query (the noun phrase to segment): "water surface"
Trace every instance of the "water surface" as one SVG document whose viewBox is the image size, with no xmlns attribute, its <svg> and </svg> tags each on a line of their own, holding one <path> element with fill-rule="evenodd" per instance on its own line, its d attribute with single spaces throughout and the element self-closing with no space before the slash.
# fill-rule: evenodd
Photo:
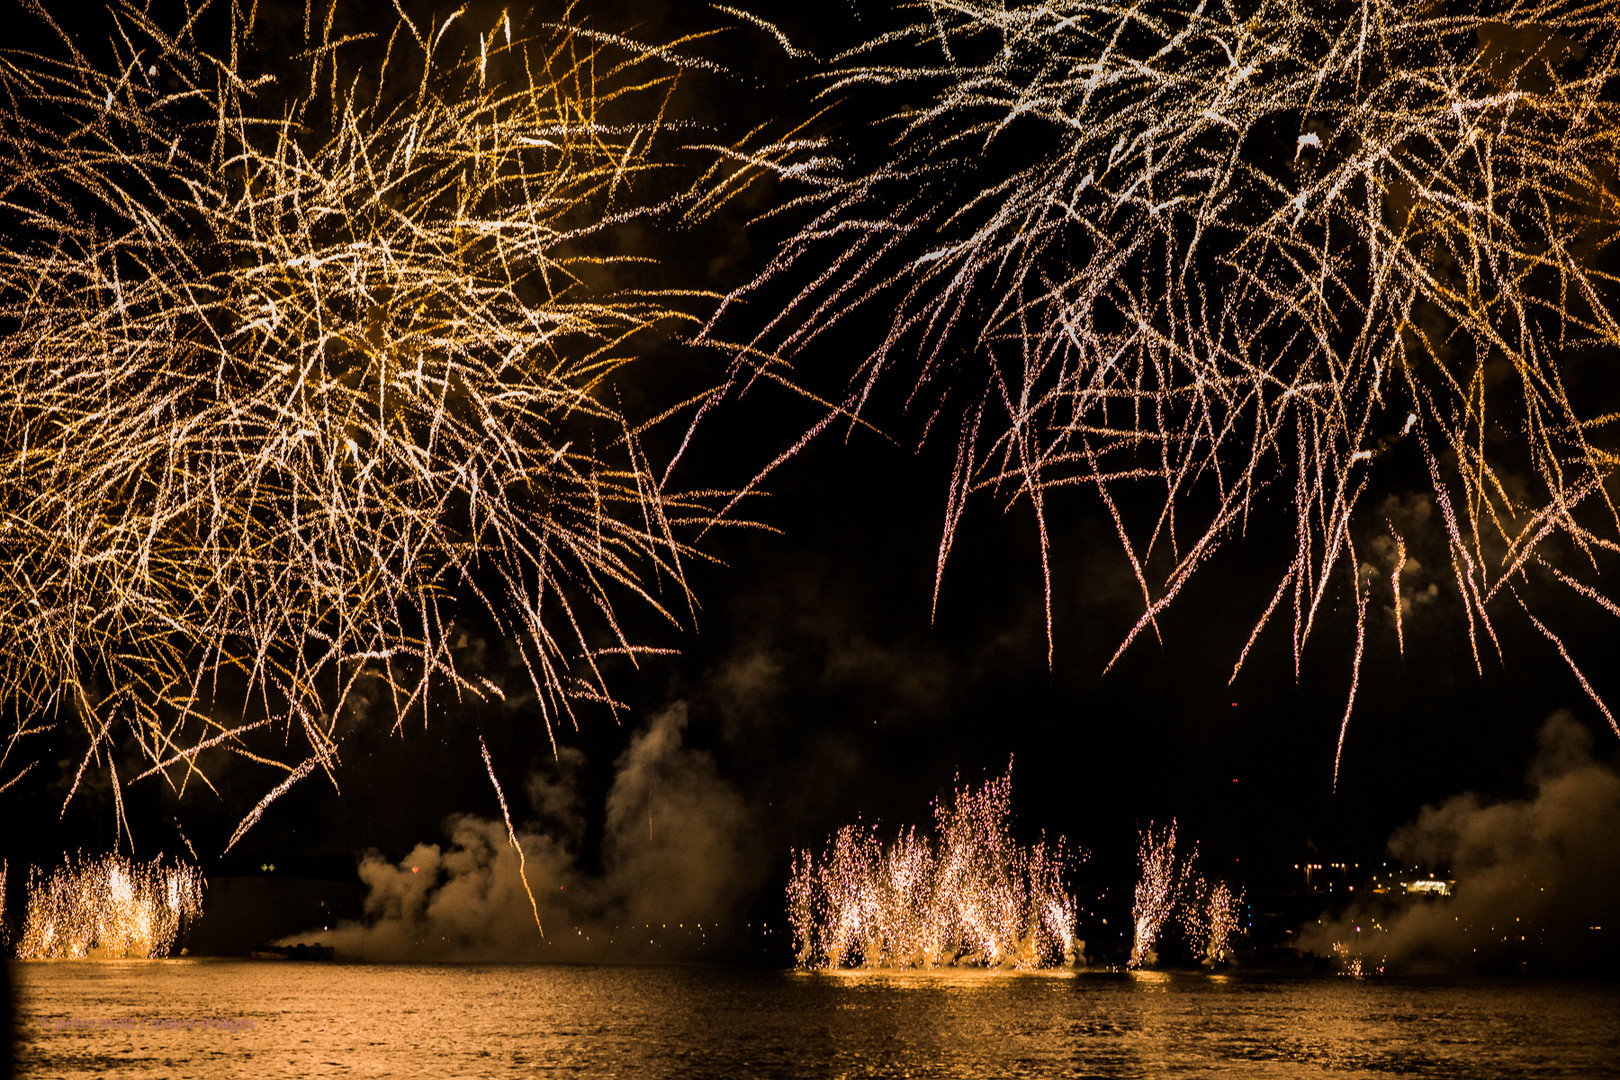
<svg viewBox="0 0 1620 1080">
<path fill-rule="evenodd" d="M 1292 979 L 1194 974 L 798 973 L 727 967 L 475 966 L 359 965 L 184 960 L 18 964 L 22 1076 L 193 1077 L 800 1077 L 1620 1077 L 1620 986 L 1520 980 L 1419 981 L 1322 977 Z"/>
</svg>

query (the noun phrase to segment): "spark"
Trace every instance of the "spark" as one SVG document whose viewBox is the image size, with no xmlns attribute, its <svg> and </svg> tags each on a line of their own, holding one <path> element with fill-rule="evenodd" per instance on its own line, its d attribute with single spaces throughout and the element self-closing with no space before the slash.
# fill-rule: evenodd
<svg viewBox="0 0 1620 1080">
<path fill-rule="evenodd" d="M 1180 868 L 1179 921 L 1188 941 L 1203 965 L 1212 967 L 1232 962 L 1234 942 L 1241 930 L 1240 913 L 1243 901 L 1243 892 L 1235 892 L 1223 881 L 1207 882 L 1197 874 L 1193 859 L 1189 858 Z"/>
<path fill-rule="evenodd" d="M 774 24 L 747 11 L 720 4 L 711 4 L 712 8 L 726 13 L 750 23 L 768 33 L 775 39 L 787 56 L 793 59 L 814 58 L 811 54 L 794 46 L 786 34 Z"/>
<path fill-rule="evenodd" d="M 1356 595 L 1356 642 L 1353 655 L 1349 691 L 1335 749 L 1333 779 L 1333 786 L 1336 791 L 1344 748 L 1357 690 L 1359 686 L 1365 639 L 1365 615 L 1367 590 L 1358 584 Z"/>
<path fill-rule="evenodd" d="M 300 781 L 312 773 L 318 763 L 318 758 L 312 756 L 290 770 L 285 778 L 264 795 L 240 823 L 225 846 L 225 850 L 229 851 L 260 819 L 267 808 Z"/>
<path fill-rule="evenodd" d="M 526 861 L 523 849 L 515 833 L 506 799 L 495 772 L 493 764 L 482 734 L 479 741 L 483 761 L 500 805 L 511 845 L 517 853 L 519 861 L 519 875 L 530 903 L 536 927 L 543 938 L 544 932 L 536 900 L 526 876 Z M 651 829 L 651 818 L 649 810 L 649 833 Z"/>
<path fill-rule="evenodd" d="M 1020 508 L 1036 531 L 1049 596 L 1052 496 L 1065 487 L 1096 492 L 1143 591 L 1143 615 L 1120 648 L 1151 627 L 1195 572 L 1259 522 L 1293 537 L 1274 569 L 1278 583 L 1237 660 L 1234 676 L 1285 594 L 1293 593 L 1295 671 L 1323 606 L 1345 598 L 1334 567 L 1375 536 L 1368 492 L 1403 494 L 1426 464 L 1474 654 L 1509 581 L 1543 569 L 1536 550 L 1604 599 L 1599 560 L 1620 551 L 1620 513 L 1611 501 L 1616 462 L 1605 372 L 1620 351 L 1620 283 L 1607 257 L 1620 233 L 1620 10 L 1546 0 L 1513 6 L 1512 26 L 1419 3 L 1362 3 L 1366 19 L 1346 19 L 1301 0 L 1260 6 L 958 0 L 828 61 L 818 70 L 823 128 L 877 115 L 876 134 L 795 149 L 798 127 L 754 140 L 752 172 L 790 178 L 794 160 L 815 155 L 796 197 L 806 219 L 751 285 L 726 298 L 701 339 L 734 352 L 736 396 L 774 367 L 789 381 L 814 368 L 812 347 L 859 309 L 875 309 L 886 331 L 855 358 L 839 414 L 873 421 L 875 387 L 897 381 L 926 438 L 940 428 L 957 444 L 939 552 L 939 579 L 970 496 Z M 764 288 L 789 297 L 757 320 L 744 302 Z M 1359 579 L 1353 603 L 1359 672 L 1367 606 Z M 1581 569 L 1558 555 L 1569 548 L 1592 557 Z M 1405 649 L 1396 568 L 1397 646 Z M 1292 508 L 1270 495 L 1292 488 Z"/>
<path fill-rule="evenodd" d="M 112 9 L 119 69 L 135 70 L 142 50 L 164 56 L 164 79 L 121 81 L 115 91 L 43 9 L 36 11 L 61 39 L 56 53 L 10 51 L 0 69 L 0 234 L 0 431 L 0 703 L 17 716 L 11 745 L 51 708 L 85 729 L 81 769 L 131 753 L 178 791 L 229 755 L 291 771 L 237 829 L 233 844 L 286 787 L 320 769 L 336 785 L 354 695 L 430 720 L 433 692 L 503 697 L 512 690 L 463 673 L 457 660 L 475 624 L 505 638 L 520 656 L 551 740 L 584 700 L 616 706 L 599 658 L 638 655 L 616 613 L 626 601 L 677 623 L 692 551 L 683 530 L 711 522 L 710 493 L 686 496 L 655 480 L 636 425 L 608 391 L 649 340 L 691 323 L 700 292 L 662 293 L 626 271 L 647 261 L 613 255 L 613 229 L 664 209 L 643 179 L 662 166 L 665 100 L 684 61 L 668 49 L 556 24 L 527 39 L 505 17 L 485 36 L 453 17 L 424 35 L 400 13 L 383 63 L 353 61 L 356 39 L 322 38 L 318 15 L 298 61 L 259 56 L 249 23 L 234 29 L 228 59 L 161 28 L 137 6 Z"/>
<path fill-rule="evenodd" d="M 1396 551 L 1390 577 L 1398 651 L 1404 656 L 1403 609 L 1401 582 L 1401 575 L 1407 564 L 1407 553 L 1404 538 L 1391 528 L 1395 540 Z"/>
<path fill-rule="evenodd" d="M 819 861 L 810 851 L 796 852 L 787 892 L 798 965 L 809 969 L 850 966 L 924 968 L 960 965 L 1025 970 L 1078 960 L 1084 945 L 1075 938 L 1076 907 L 1063 882 L 1066 858 L 1063 840 L 1024 847 L 1013 841 L 1009 824 L 1011 768 L 976 792 L 958 788 L 950 805 L 936 804 L 934 837 L 904 829 L 888 847 L 878 840 L 874 829 L 853 824 L 838 831 Z"/>
<path fill-rule="evenodd" d="M 1176 856 L 1177 824 L 1173 821 L 1161 830 L 1150 826 L 1140 833 L 1138 855 L 1140 877 L 1134 891 L 1132 914 L 1134 930 L 1133 945 L 1126 967 L 1136 969 L 1153 965 L 1157 958 L 1155 947 L 1165 924 L 1174 914 L 1186 893 L 1197 879 L 1192 869 L 1197 850 L 1183 862 Z"/>
<path fill-rule="evenodd" d="M 79 864 L 71 860 L 48 876 L 29 875 L 27 904 L 16 956 L 24 960 L 157 958 L 169 955 L 185 922 L 200 916 L 204 882 L 196 867 L 181 864 L 170 868 L 158 860 L 143 864 L 115 854 Z"/>
<path fill-rule="evenodd" d="M 1234 894 L 1224 882 L 1217 882 L 1208 889 L 1205 905 L 1205 933 L 1202 950 L 1203 962 L 1210 964 L 1228 963 L 1232 958 L 1232 943 L 1241 928 L 1239 918 L 1243 897 L 1241 892 Z"/>
<path fill-rule="evenodd" d="M 1579 683 L 1603 715 L 1616 735 L 1620 737 L 1620 723 L 1591 685 L 1568 651 L 1562 639 L 1548 628 L 1538 619 L 1526 609 L 1526 614 L 1533 626 L 1551 641 Z"/>
</svg>

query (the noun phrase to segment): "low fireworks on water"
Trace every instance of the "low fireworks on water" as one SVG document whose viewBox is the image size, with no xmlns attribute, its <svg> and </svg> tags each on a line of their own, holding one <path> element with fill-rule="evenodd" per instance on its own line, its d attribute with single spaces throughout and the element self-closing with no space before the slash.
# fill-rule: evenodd
<svg viewBox="0 0 1620 1080">
<path fill-rule="evenodd" d="M 1239 916 L 1243 895 L 1220 881 L 1206 882 L 1197 871 L 1197 846 L 1183 856 L 1177 855 L 1177 823 L 1173 821 L 1161 830 L 1150 826 L 1140 834 L 1138 854 L 1140 877 L 1134 893 L 1133 914 L 1134 940 L 1127 966 L 1132 969 L 1153 966 L 1158 960 L 1156 948 L 1167 925 L 1177 923 L 1194 955 L 1207 966 L 1231 961 L 1233 942 L 1241 927 Z"/>
<path fill-rule="evenodd" d="M 1202 925 L 1202 961 L 1210 966 L 1231 961 L 1233 940 L 1241 928 L 1239 913 L 1243 898 L 1242 892 L 1235 893 L 1223 882 L 1216 882 L 1209 886 L 1201 908 L 1204 914 Z"/>
<path fill-rule="evenodd" d="M 24 923 L 16 954 L 22 960 L 158 958 L 169 954 L 184 923 L 200 914 L 204 879 L 195 867 L 184 865 L 166 867 L 158 860 L 142 864 L 115 854 L 78 865 L 71 860 L 47 876 L 31 875 Z"/>
<path fill-rule="evenodd" d="M 1010 834 L 1010 771 L 976 792 L 958 787 L 950 804 L 936 804 L 934 836 L 920 835 L 915 828 L 900 832 L 892 845 L 884 846 L 873 827 L 853 825 L 840 829 L 819 861 L 810 851 L 796 853 L 787 895 L 799 966 L 807 968 L 868 967 L 932 968 L 959 965 L 1026 970 L 1077 961 L 1085 945 L 1075 938 L 1076 906 L 1064 883 L 1065 842 L 1019 845 Z"/>
<path fill-rule="evenodd" d="M 1178 861 L 1176 855 L 1177 827 L 1174 820 L 1161 831 L 1151 826 L 1141 833 L 1139 848 L 1140 878 L 1134 892 L 1133 912 L 1134 940 L 1127 966 L 1133 969 L 1152 965 L 1157 959 L 1155 948 L 1163 928 L 1174 912 L 1186 889 L 1191 873 L 1192 856 L 1184 863 Z"/>
<path fill-rule="evenodd" d="M 1360 942 L 1360 926 L 1356 927 L 1357 936 L 1354 944 L 1336 941 L 1332 945 L 1332 952 L 1340 973 L 1356 978 L 1372 975 L 1384 975 L 1387 960 L 1383 955 L 1369 956 L 1362 954 Z"/>
</svg>

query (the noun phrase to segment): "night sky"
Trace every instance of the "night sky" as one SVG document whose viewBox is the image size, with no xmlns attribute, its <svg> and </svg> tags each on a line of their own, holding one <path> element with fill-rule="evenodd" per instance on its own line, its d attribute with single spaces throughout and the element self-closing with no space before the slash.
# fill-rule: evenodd
<svg viewBox="0 0 1620 1080">
<path fill-rule="evenodd" d="M 189 854 L 218 881 L 272 863 L 339 880 L 369 851 L 395 864 L 420 844 L 444 844 L 454 815 L 499 824 L 501 811 L 479 750 L 483 738 L 519 829 L 552 838 L 571 882 L 595 882 L 627 918 L 679 909 L 717 920 L 778 919 L 792 849 L 816 848 L 857 817 L 893 830 L 929 820 L 931 801 L 1011 770 L 1018 835 L 1061 835 L 1091 856 L 1077 871 L 1080 896 L 1129 894 L 1139 829 L 1176 818 L 1207 872 L 1261 894 L 1289 887 L 1293 865 L 1312 858 L 1366 862 L 1387 858 L 1389 838 L 1428 807 L 1472 791 L 1483 805 L 1535 798 L 1552 757 L 1586 740 L 1600 776 L 1620 758 L 1620 741 L 1552 645 L 1504 599 L 1493 606 L 1501 655 L 1486 640 L 1477 672 L 1462 608 L 1414 447 L 1361 499 L 1371 517 L 1402 516 L 1434 596 L 1407 617 L 1399 654 L 1387 588 L 1369 601 L 1364 658 L 1336 786 L 1333 768 L 1356 646 L 1353 597 L 1332 589 L 1295 675 L 1289 614 L 1275 617 L 1234 679 L 1232 667 L 1293 552 L 1292 510 L 1284 495 L 1257 507 L 1241 537 L 1231 536 L 1158 622 L 1104 673 L 1143 607 L 1108 513 L 1086 488 L 1057 488 L 1046 502 L 1051 549 L 1051 661 L 1036 529 L 1028 504 L 984 495 L 968 505 L 933 608 L 934 574 L 956 446 L 953 426 L 923 434 L 933 398 L 907 404 L 910 383 L 884 380 L 863 415 L 884 433 L 837 423 L 768 474 L 731 517 L 769 528 L 719 527 L 704 535 L 687 575 L 695 610 L 666 581 L 662 594 L 681 626 L 626 606 L 620 613 L 631 640 L 679 653 L 608 661 L 607 680 L 624 707 L 581 706 L 578 727 L 558 726 L 555 753 L 514 649 L 470 604 L 458 630 L 463 668 L 511 688 L 504 703 L 481 703 L 441 689 L 427 724 L 413 714 L 395 735 L 383 701 L 351 702 L 336 790 L 317 772 L 280 799 L 227 855 L 226 842 L 276 774 L 222 756 L 210 773 L 218 793 L 194 784 L 181 799 L 154 776 L 125 790 L 136 855 Z M 693 49 L 729 71 L 688 73 L 674 101 L 675 115 L 711 125 L 719 142 L 813 107 L 810 60 L 788 58 L 766 33 L 698 5 L 586 0 L 589 24 L 657 42 L 698 28 L 731 27 Z M 0 853 L 13 869 L 119 845 L 107 778 L 92 771 L 64 809 L 83 748 L 82 731 L 70 724 L 30 742 L 42 765 L 0 795 Z M 706 413 L 672 478 L 676 485 L 735 489 L 748 483 L 822 418 L 820 406 L 783 386 L 763 382 Z M 695 227 L 641 225 L 618 242 L 658 259 L 663 282 L 726 292 L 751 280 L 798 221 L 790 212 L 745 229 L 745 221 L 789 186 L 763 184 L 744 202 Z M 610 392 L 633 417 L 651 417 L 727 377 L 728 356 L 674 339 L 618 373 Z M 1534 598 L 1604 700 L 1620 699 L 1620 623 L 1583 598 L 1542 589 Z M 793 371 L 803 389 L 840 399 L 892 313 L 880 297 L 799 353 Z M 830 0 L 812 17 L 750 3 L 801 47 L 823 57 L 894 22 L 884 5 Z M 631 795 L 669 815 L 673 849 L 635 870 L 624 835 Z M 296 40 L 303 5 L 260 3 L 264 53 Z M 645 434 L 649 460 L 667 463 L 688 431 L 690 408 Z M 387 5 L 352 4 L 339 15 L 355 29 L 393 18 Z M 468 25 L 493 24 L 499 5 L 471 5 Z M 860 116 L 858 104 L 819 124 L 829 134 Z M 1615 826 L 1615 808 L 1597 799 L 1593 830 Z M 1122 511 L 1135 524 L 1158 508 L 1147 499 Z M 765 310 L 791 279 L 750 301 Z M 1565 714 L 1555 737 L 1539 734 L 1554 713 Z M 17 912 L 21 881 L 12 874 L 8 909 Z"/>
</svg>

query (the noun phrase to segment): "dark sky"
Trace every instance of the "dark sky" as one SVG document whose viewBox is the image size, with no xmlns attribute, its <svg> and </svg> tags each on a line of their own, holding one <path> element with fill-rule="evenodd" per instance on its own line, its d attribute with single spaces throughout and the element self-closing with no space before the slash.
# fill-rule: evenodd
<svg viewBox="0 0 1620 1080">
<path fill-rule="evenodd" d="M 395 860 L 420 843 L 442 843 L 450 814 L 500 815 L 477 745 L 484 736 L 516 819 L 570 832 L 587 873 L 601 864 L 609 793 L 635 736 L 684 703 L 684 748 L 712 759 L 712 789 L 732 792 L 743 809 L 738 844 L 754 868 L 737 889 L 771 909 L 793 846 L 819 846 L 835 828 L 860 816 L 893 827 L 927 820 L 929 803 L 957 781 L 976 785 L 1012 764 L 1019 831 L 1062 835 L 1126 877 L 1139 827 L 1172 818 L 1238 881 L 1259 880 L 1308 851 L 1371 859 L 1420 808 L 1471 790 L 1496 799 L 1522 796 L 1541 722 L 1561 708 L 1592 733 L 1599 759 L 1613 759 L 1617 740 L 1551 645 L 1502 604 L 1500 659 L 1488 648 L 1477 674 L 1453 581 L 1437 571 L 1438 600 L 1407 622 L 1405 655 L 1397 655 L 1392 622 L 1375 600 L 1337 788 L 1333 784 L 1334 751 L 1349 689 L 1355 630 L 1347 595 L 1328 608 L 1295 676 L 1288 618 L 1275 619 L 1231 684 L 1232 664 L 1272 591 L 1292 537 L 1290 521 L 1262 509 L 1248 535 L 1209 563 L 1162 620 L 1162 641 L 1145 634 L 1106 675 L 1103 671 L 1141 606 L 1107 514 L 1083 491 L 1058 492 L 1051 505 L 1054 645 L 1049 665 L 1039 558 L 1027 503 L 1005 513 L 992 497 L 971 506 L 945 575 L 937 615 L 929 617 L 953 448 L 948 432 L 917 447 L 919 422 L 893 393 L 870 413 L 893 437 L 836 427 L 780 468 L 738 512 L 774 530 L 717 530 L 702 542 L 723 564 L 694 566 L 689 581 L 701 607 L 682 629 L 647 622 L 642 640 L 680 651 L 611 672 L 624 710 L 582 709 L 579 729 L 557 732 L 566 760 L 558 764 L 532 703 L 446 705 L 427 729 L 416 719 L 392 736 L 380 707 L 345 748 L 340 795 L 316 775 L 274 805 L 233 854 L 245 861 L 310 854 L 351 859 L 372 848 Z M 4 848 L 11 865 L 49 862 L 68 849 L 107 850 L 115 841 L 108 790 L 94 781 L 57 817 L 76 762 L 63 744 L 31 779 L 3 795 Z M 816 421 L 816 410 L 780 387 L 760 387 L 705 420 L 676 482 L 744 483 Z M 218 777 L 219 795 L 197 785 L 178 801 L 151 779 L 127 792 L 138 851 L 178 853 L 183 834 L 208 866 L 263 789 L 264 772 L 234 765 Z M 739 29 L 710 48 L 736 76 L 694 76 L 681 106 L 740 132 L 758 117 L 805 104 L 804 64 L 786 61 L 764 33 Z M 679 275 L 728 289 L 770 255 L 778 225 L 742 233 L 740 212 L 691 232 L 642 238 Z M 719 357 L 669 345 L 621 390 L 635 409 L 720 378 Z M 654 39 L 724 20 L 693 5 L 586 1 L 592 19 Z M 1620 645 L 1613 618 L 1555 601 L 1559 624 L 1600 693 L 1620 690 L 1606 660 Z M 829 0 L 812 20 L 771 11 L 795 40 L 823 53 L 884 21 L 879 5 Z M 883 318 L 874 310 L 851 320 L 804 359 L 805 383 L 835 392 Z M 511 677 L 517 663 L 510 646 L 472 622 L 472 654 L 490 672 Z M 540 796 L 564 772 L 577 787 L 575 803 L 560 809 Z M 649 436 L 653 458 L 670 451 L 679 427 Z"/>
</svg>

